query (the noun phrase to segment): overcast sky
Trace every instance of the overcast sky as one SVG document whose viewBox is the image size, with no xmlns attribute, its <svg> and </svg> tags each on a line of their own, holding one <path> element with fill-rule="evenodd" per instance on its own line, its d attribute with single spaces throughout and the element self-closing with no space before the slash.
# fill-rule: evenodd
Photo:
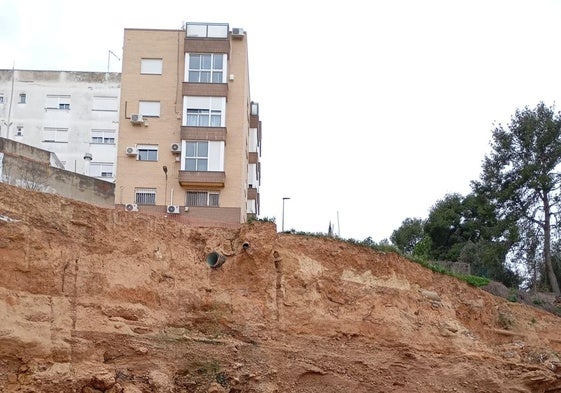
<svg viewBox="0 0 561 393">
<path fill-rule="evenodd" d="M 507 123 L 516 109 L 543 101 L 548 105 L 559 103 L 561 95 L 561 1 L 471 0 L 306 1 L 285 0 L 281 2 L 234 0 L 216 1 L 126 1 L 0 0 L 0 68 L 36 69 L 57 70 L 107 71 L 109 49 L 121 57 L 124 28 L 179 29 L 184 22 L 223 22 L 247 30 L 252 100 L 259 102 L 263 127 L 261 216 L 274 217 L 281 230 L 283 197 L 291 197 L 285 203 L 285 229 L 325 233 L 331 220 L 342 237 L 362 240 L 370 235 L 376 242 L 389 237 L 406 217 L 426 218 L 431 207 L 448 193 L 468 194 L 470 181 L 479 178 L 482 160 L 487 152 L 494 122 Z M 121 72 L 121 63 L 112 56 L 109 71 Z"/>
</svg>

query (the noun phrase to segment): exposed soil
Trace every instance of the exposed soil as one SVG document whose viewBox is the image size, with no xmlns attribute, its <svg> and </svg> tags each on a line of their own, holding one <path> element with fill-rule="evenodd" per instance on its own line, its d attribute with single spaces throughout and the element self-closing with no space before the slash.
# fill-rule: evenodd
<svg viewBox="0 0 561 393">
<path fill-rule="evenodd" d="M 511 302 L 447 276 L 433 272 L 392 253 L 383 253 L 334 239 L 278 234 L 274 223 L 247 224 L 238 229 L 188 227 L 168 219 L 101 208 L 63 198 L 0 184 L 0 392 L 81 392 L 85 393 L 194 392 L 538 392 L 561 392 L 561 318 L 528 305 Z M 214 250 L 228 258 L 221 268 L 210 268 L 205 257 Z"/>
</svg>

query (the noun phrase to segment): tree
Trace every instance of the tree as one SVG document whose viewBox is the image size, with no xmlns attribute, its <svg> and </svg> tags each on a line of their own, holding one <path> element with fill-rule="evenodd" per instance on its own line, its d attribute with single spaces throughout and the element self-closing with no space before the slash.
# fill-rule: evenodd
<svg viewBox="0 0 561 393">
<path fill-rule="evenodd" d="M 495 206 L 500 217 L 516 221 L 520 228 L 524 228 L 523 233 L 528 233 L 528 226 L 533 226 L 539 230 L 539 239 L 542 246 L 545 271 L 551 290 L 557 294 L 561 294 L 557 278 L 553 269 L 551 251 L 552 227 L 556 224 L 555 217 L 559 212 L 560 192 L 560 175 L 557 171 L 561 161 L 561 118 L 559 113 L 555 113 L 553 107 L 548 107 L 541 101 L 534 110 L 527 107 L 515 112 L 508 127 L 498 124 L 492 132 L 491 153 L 484 158 L 480 180 L 472 183 L 476 192 L 486 195 Z"/>
<path fill-rule="evenodd" d="M 463 219 L 462 214 L 464 208 L 462 204 L 463 196 L 459 194 L 455 193 L 446 195 L 444 198 L 436 202 L 429 212 L 429 216 L 424 225 L 424 232 L 431 238 L 431 246 L 430 257 L 435 260 L 440 260 L 457 261 L 462 247 L 468 239 L 466 239 L 463 233 L 462 226 Z"/>
<path fill-rule="evenodd" d="M 412 255 L 416 245 L 420 242 L 423 237 L 423 220 L 419 218 L 406 218 L 398 229 L 394 230 L 390 238 L 391 242 L 402 252 L 407 255 Z"/>
<path fill-rule="evenodd" d="M 518 287 L 521 278 L 507 267 L 506 260 L 507 253 L 517 238 L 516 228 L 509 221 L 497 219 L 496 211 L 484 195 L 472 193 L 464 197 L 459 194 L 449 194 L 439 201 L 432 207 L 424 226 L 424 235 L 430 238 L 430 250 L 429 255 L 431 259 L 466 262 L 470 264 L 472 274 L 479 275 L 501 282 L 508 286 Z"/>
</svg>

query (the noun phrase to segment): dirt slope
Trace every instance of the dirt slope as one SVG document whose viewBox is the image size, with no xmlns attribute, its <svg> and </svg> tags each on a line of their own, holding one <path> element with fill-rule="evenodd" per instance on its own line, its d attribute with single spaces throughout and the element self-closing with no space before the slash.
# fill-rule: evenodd
<svg viewBox="0 0 561 393">
<path fill-rule="evenodd" d="M 273 224 L 250 224 L 238 229 L 192 228 L 161 218 L 99 208 L 47 194 L 34 193 L 0 183 L 0 392 L 131 392 L 561 392 L 561 318 L 527 306 L 509 302 L 446 276 L 436 274 L 395 254 L 386 254 L 335 240 L 278 234 Z M 210 269 L 205 257 L 214 250 L 228 258 L 220 269 Z"/>
</svg>

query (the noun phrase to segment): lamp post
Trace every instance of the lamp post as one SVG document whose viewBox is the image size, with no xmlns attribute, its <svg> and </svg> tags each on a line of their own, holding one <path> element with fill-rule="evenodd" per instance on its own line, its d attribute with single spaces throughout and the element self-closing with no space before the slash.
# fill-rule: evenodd
<svg viewBox="0 0 561 393">
<path fill-rule="evenodd" d="M 86 152 L 83 158 L 85 162 L 84 170 L 84 174 L 89 176 L 89 166 L 93 158 L 92 154 L 88 152 Z"/>
<path fill-rule="evenodd" d="M 290 197 L 283 197 L 282 200 L 283 200 L 282 217 L 282 232 L 284 232 L 284 217 L 285 205 L 285 201 L 290 199 Z"/>
<path fill-rule="evenodd" d="M 168 174 L 168 170 L 167 166 L 164 165 L 162 168 L 165 175 L 165 194 L 164 192 L 165 199 L 165 203 L 163 204 L 167 205 L 167 188 Z M 169 202 L 172 203 L 173 203 L 173 201 Z"/>
</svg>

